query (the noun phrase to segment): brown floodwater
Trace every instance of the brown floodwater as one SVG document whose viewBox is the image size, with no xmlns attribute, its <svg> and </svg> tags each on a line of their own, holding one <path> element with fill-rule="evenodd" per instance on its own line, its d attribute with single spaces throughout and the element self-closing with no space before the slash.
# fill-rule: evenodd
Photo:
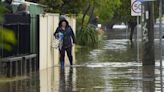
<svg viewBox="0 0 164 92">
<path fill-rule="evenodd" d="M 75 65 L 71 67 L 68 65 L 65 66 L 65 69 L 60 69 L 60 66 L 56 66 L 42 71 L 30 74 L 30 75 L 7 79 L 6 78 L 0 79 L 0 92 L 161 92 L 161 83 L 159 63 L 159 40 L 155 40 L 155 48 L 156 66 L 142 66 L 141 61 L 137 61 L 137 48 L 134 40 L 134 46 L 132 49 L 129 42 L 126 37 L 125 31 L 121 31 L 106 32 L 103 38 L 104 38 L 100 45 L 94 48 L 89 48 L 85 47 L 77 48 L 75 60 Z M 138 54 L 141 56 L 141 52 Z"/>
</svg>

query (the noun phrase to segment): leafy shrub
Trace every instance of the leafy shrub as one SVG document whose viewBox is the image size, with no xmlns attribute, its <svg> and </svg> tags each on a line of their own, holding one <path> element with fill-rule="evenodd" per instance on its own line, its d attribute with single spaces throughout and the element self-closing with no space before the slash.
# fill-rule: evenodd
<svg viewBox="0 0 164 92">
<path fill-rule="evenodd" d="M 0 27 L 0 48 L 3 49 L 8 50 L 8 51 L 12 50 L 12 49 L 11 45 L 15 45 L 16 43 L 16 38 L 14 32 L 10 30 L 5 29 Z"/>
<path fill-rule="evenodd" d="M 97 45 L 99 40 L 98 39 L 98 30 L 97 32 L 94 28 L 87 26 L 82 29 L 84 30 L 79 31 L 81 30 L 78 30 L 76 35 L 77 37 L 76 36 L 77 42 L 77 44 L 84 46 L 96 46 Z"/>
</svg>

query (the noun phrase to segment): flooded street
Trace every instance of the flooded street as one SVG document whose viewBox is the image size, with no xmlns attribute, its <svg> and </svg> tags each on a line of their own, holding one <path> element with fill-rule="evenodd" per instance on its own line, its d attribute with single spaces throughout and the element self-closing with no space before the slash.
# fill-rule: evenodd
<svg viewBox="0 0 164 92">
<path fill-rule="evenodd" d="M 88 48 L 84 47 L 80 48 L 77 48 L 76 55 L 75 65 L 72 67 L 66 65 L 65 70 L 61 70 L 59 66 L 54 67 L 46 70 L 41 71 L 38 73 L 34 73 L 30 75 L 19 78 L 16 81 L 12 79 L 8 82 L 7 82 L 2 79 L 0 81 L 0 92 L 161 92 L 160 76 L 159 61 L 159 51 L 158 40 L 155 40 L 155 48 L 156 66 L 145 66 L 143 67 L 141 62 L 137 60 L 137 48 L 135 42 L 132 49 L 127 39 L 126 34 L 121 34 L 121 30 L 118 32 L 107 32 L 104 39 L 98 47 L 92 48 Z"/>
</svg>

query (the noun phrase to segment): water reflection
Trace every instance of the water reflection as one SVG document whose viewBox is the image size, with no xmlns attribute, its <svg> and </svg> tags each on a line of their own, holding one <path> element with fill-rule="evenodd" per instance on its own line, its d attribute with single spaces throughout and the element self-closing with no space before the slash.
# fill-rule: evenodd
<svg viewBox="0 0 164 92">
<path fill-rule="evenodd" d="M 40 92 L 39 85 L 40 83 L 38 73 L 34 73 L 36 74 L 33 74 L 33 76 L 20 76 L 22 77 L 18 76 L 13 78 L 6 78 L 2 79 L 1 77 L 0 84 L 0 92 Z"/>
<path fill-rule="evenodd" d="M 50 69 L 43 71 L 40 72 L 40 76 L 39 76 L 34 75 L 27 79 L 23 79 L 23 80 L 6 83 L 0 85 L 0 92 L 161 92 L 160 89 L 155 89 L 158 87 L 160 88 L 160 84 L 159 84 L 155 82 L 160 81 L 158 78 L 160 76 L 156 75 L 155 77 L 155 69 L 156 71 L 155 66 L 143 66 L 142 68 L 141 64 L 129 63 L 126 66 L 125 63 L 118 63 L 116 64 L 112 63 L 108 63 L 108 66 L 104 67 L 103 66 L 99 67 L 93 67 L 94 65 L 90 66 L 90 65 L 75 67 L 65 67 L 65 69 L 60 69 L 60 67 L 54 67 Z M 37 79 L 40 78 L 40 80 Z M 156 77 L 157 79 L 155 80 Z"/>
<path fill-rule="evenodd" d="M 40 72 L 40 92 L 73 92 L 71 91 L 75 90 L 76 76 L 75 77 L 76 73 L 75 68 L 71 67 L 66 67 L 63 69 L 62 69 L 59 67 L 54 67 L 47 70 L 43 71 Z"/>
<path fill-rule="evenodd" d="M 59 85 L 60 89 L 59 87 L 59 92 L 65 92 L 65 86 L 66 88 L 65 81 L 65 71 L 66 70 L 62 69 L 60 71 L 60 81 Z"/>
<path fill-rule="evenodd" d="M 59 87 L 59 92 L 72 92 L 73 88 L 73 68 L 71 67 L 70 66 L 68 75 L 65 74 L 65 69 L 60 69 L 60 81 L 59 85 L 60 89 Z M 65 79 L 65 77 L 66 77 L 66 78 Z"/>
<path fill-rule="evenodd" d="M 155 92 L 155 66 L 149 65 L 145 66 L 142 67 L 143 72 L 142 70 L 143 78 L 143 88 L 142 86 L 143 91 L 141 92 Z"/>
</svg>

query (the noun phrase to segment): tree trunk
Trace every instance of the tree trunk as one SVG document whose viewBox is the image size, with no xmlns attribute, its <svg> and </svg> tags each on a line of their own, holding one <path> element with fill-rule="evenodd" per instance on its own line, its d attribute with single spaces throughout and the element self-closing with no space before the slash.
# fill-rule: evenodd
<svg viewBox="0 0 164 92">
<path fill-rule="evenodd" d="M 93 5 L 90 15 L 88 22 L 88 25 L 90 23 L 93 16 L 93 15 L 95 8 L 95 7 Z"/>
<path fill-rule="evenodd" d="M 142 78 L 144 79 L 148 79 L 152 81 L 142 81 L 142 85 L 143 87 L 142 92 L 155 92 L 155 66 L 153 65 L 146 65 L 148 66 L 143 66 L 142 69 Z"/>
<path fill-rule="evenodd" d="M 145 11 L 142 15 L 143 19 L 144 17 L 144 22 L 142 19 L 142 30 L 143 34 L 142 32 L 143 37 L 142 41 L 143 45 L 143 55 L 142 57 L 143 65 L 155 65 L 155 61 L 154 50 L 154 10 L 153 6 L 154 8 L 153 4 L 154 6 L 153 2 L 144 2 L 144 11 Z"/>
<path fill-rule="evenodd" d="M 90 3 L 89 3 L 86 10 L 85 11 L 82 18 L 81 27 L 80 31 L 84 30 L 83 29 L 85 18 L 87 14 L 90 9 L 91 6 Z"/>
</svg>

